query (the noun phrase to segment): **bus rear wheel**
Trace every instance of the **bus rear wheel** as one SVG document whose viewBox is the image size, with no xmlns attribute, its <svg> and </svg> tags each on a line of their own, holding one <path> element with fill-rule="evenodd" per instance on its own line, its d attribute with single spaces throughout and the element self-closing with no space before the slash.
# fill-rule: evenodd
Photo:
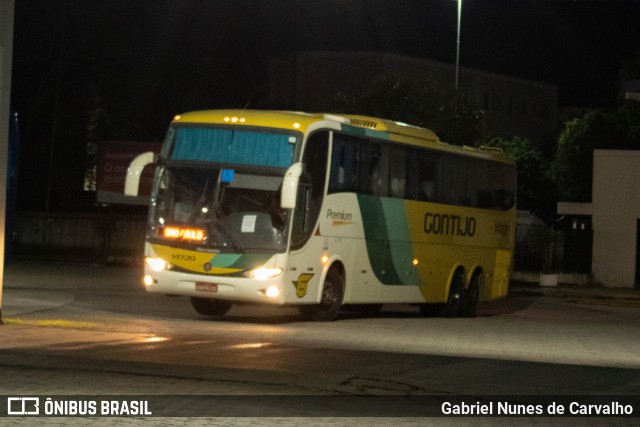
<svg viewBox="0 0 640 427">
<path fill-rule="evenodd" d="M 335 319 L 340 312 L 344 295 L 344 281 L 337 269 L 332 268 L 327 274 L 325 279 L 320 303 L 313 305 L 303 305 L 299 307 L 299 311 L 303 317 L 311 320 L 320 321 L 331 321 Z"/>
<path fill-rule="evenodd" d="M 463 302 L 465 290 L 465 278 L 463 270 L 458 270 L 454 275 L 450 288 L 447 301 L 442 310 L 442 316 L 451 318 L 460 316 L 462 312 Z"/>
<path fill-rule="evenodd" d="M 221 316 L 227 313 L 232 307 L 233 303 L 229 301 L 195 297 L 191 297 L 190 299 L 192 307 L 194 308 L 196 312 L 202 315 L 209 316 Z"/>
<path fill-rule="evenodd" d="M 483 285 L 484 281 L 484 275 L 481 271 L 477 271 L 473 276 L 467 288 L 464 292 L 463 301 L 461 312 L 461 315 L 465 317 L 475 317 L 479 300 L 480 291 Z"/>
</svg>

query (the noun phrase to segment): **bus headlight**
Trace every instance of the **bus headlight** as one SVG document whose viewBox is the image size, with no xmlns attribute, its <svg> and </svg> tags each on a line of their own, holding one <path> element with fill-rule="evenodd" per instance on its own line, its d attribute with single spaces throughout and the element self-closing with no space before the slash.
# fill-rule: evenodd
<svg viewBox="0 0 640 427">
<path fill-rule="evenodd" d="M 256 269 L 248 271 L 244 274 L 248 277 L 258 280 L 265 280 L 275 278 L 279 276 L 283 273 L 283 269 L 278 267 L 274 268 L 266 267 L 261 267 Z"/>
<path fill-rule="evenodd" d="M 169 269 L 172 265 L 164 260 L 165 259 L 154 257 L 146 257 L 145 259 L 145 263 L 154 271 L 161 271 Z"/>
</svg>

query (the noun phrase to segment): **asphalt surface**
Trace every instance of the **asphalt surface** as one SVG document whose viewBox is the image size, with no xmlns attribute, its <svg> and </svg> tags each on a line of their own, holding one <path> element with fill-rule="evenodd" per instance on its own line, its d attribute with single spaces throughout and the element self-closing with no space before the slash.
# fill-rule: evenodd
<svg viewBox="0 0 640 427">
<path fill-rule="evenodd" d="M 100 394 L 119 395 L 125 390 L 127 395 L 148 394 L 150 390 L 157 390 L 159 394 L 166 394 L 168 389 L 173 394 L 210 394 L 213 386 L 217 395 L 274 395 L 291 393 L 293 384 L 300 384 L 300 378 L 293 378 L 290 384 L 283 382 L 257 381 L 250 372 L 235 372 L 227 375 L 212 371 L 210 378 L 192 377 L 183 369 L 169 375 L 155 376 L 159 370 L 171 370 L 169 365 L 158 366 L 154 361 L 131 363 L 124 360 L 101 358 L 99 351 L 87 351 L 87 357 L 64 357 L 64 349 L 105 348 L 125 343 L 133 343 L 140 348 L 152 348 L 157 337 L 142 333 L 128 333 L 96 330 L 79 319 L 66 324 L 50 324 L 29 320 L 29 316 L 71 303 L 70 296 L 63 292 L 20 292 L 45 279 L 57 290 L 64 289 L 72 281 L 79 281 L 96 288 L 113 285 L 109 277 L 95 276 L 95 271 L 85 268 L 70 268 L 64 264 L 40 264 L 22 263 L 5 268 L 5 294 L 2 313 L 5 324 L 0 330 L 0 364 L 1 370 L 0 395 L 32 395 L 36 390 L 39 395 L 80 395 L 95 394 L 96 383 L 100 385 Z M 424 418 L 383 418 L 369 419 L 264 417 L 166 418 L 129 417 L 125 418 L 70 418 L 64 417 L 46 418 L 12 417 L 0 419 L 1 425 L 32 425 L 41 420 L 44 425 L 145 425 L 150 423 L 167 425 L 372 425 L 424 425 Z M 513 284 L 511 294 L 543 296 L 583 305 L 607 305 L 621 307 L 640 308 L 640 291 L 633 289 L 614 289 L 602 287 L 567 287 L 544 288 L 523 284 Z M 575 419 L 566 420 L 562 425 L 637 425 L 637 420 L 627 424 L 628 419 Z M 497 419 L 429 419 L 431 425 L 496 425 Z M 557 425 L 548 419 L 540 418 L 513 419 L 501 418 L 499 423 L 533 425 Z M 114 274 L 127 277 L 135 283 L 140 271 L 135 268 L 115 268 Z M 311 387 L 297 390 L 296 394 L 307 395 L 319 392 Z M 18 364 L 5 362 L 15 359 L 17 348 L 24 359 Z"/>
</svg>

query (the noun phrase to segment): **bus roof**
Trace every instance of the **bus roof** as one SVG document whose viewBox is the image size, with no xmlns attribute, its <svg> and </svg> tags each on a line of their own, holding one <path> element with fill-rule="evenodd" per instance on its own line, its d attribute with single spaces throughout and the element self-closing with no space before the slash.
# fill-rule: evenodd
<svg viewBox="0 0 640 427">
<path fill-rule="evenodd" d="M 208 110 L 188 112 L 174 117 L 173 123 L 233 124 L 243 126 L 250 126 L 274 128 L 305 132 L 312 125 L 320 121 L 326 121 L 338 123 L 342 127 L 360 128 L 367 135 L 436 149 L 468 155 L 492 158 L 501 161 L 512 162 L 499 148 L 485 147 L 462 147 L 445 143 L 431 130 L 395 121 L 361 115 L 324 113 L 313 113 L 290 111 L 264 110 Z"/>
</svg>

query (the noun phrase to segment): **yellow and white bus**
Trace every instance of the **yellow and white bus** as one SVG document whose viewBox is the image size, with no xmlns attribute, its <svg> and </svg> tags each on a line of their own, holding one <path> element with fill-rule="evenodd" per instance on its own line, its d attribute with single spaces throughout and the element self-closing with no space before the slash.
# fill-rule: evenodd
<svg viewBox="0 0 640 427">
<path fill-rule="evenodd" d="M 460 147 L 443 143 L 432 131 L 382 119 L 361 116 L 269 111 L 211 110 L 177 115 L 170 126 L 161 154 L 143 153 L 130 164 L 124 193 L 135 196 L 142 167 L 154 161 L 157 165 L 151 199 L 145 251 L 145 284 L 148 292 L 188 296 L 197 312 L 204 315 L 223 315 L 237 302 L 296 305 L 305 317 L 316 320 L 334 320 L 344 304 L 374 310 L 386 303 L 417 304 L 426 315 L 435 312 L 448 316 L 473 316 L 478 302 L 496 299 L 507 295 L 514 247 L 516 170 L 513 162 L 496 149 Z"/>
</svg>

